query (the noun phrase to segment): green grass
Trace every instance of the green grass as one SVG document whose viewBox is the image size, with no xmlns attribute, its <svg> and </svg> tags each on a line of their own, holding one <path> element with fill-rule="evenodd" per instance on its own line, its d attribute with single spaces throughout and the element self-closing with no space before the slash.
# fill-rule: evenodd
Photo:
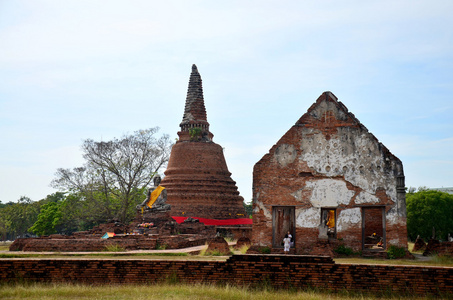
<svg viewBox="0 0 453 300">
<path fill-rule="evenodd" d="M 453 258 L 433 256 L 430 260 L 420 260 L 414 259 L 416 260 L 406 259 L 373 259 L 356 257 L 346 258 L 334 258 L 335 263 L 342 264 L 356 264 L 379 265 L 402 265 L 425 266 L 436 266 L 453 267 Z"/>
<path fill-rule="evenodd" d="M 246 254 L 247 250 L 251 247 L 248 245 L 244 245 L 242 246 L 238 249 L 237 250 L 233 248 L 230 248 L 233 253 L 234 251 L 234 254 Z"/>
<path fill-rule="evenodd" d="M 122 252 L 127 251 L 124 248 L 116 244 L 109 244 L 105 246 L 105 250 L 103 251 L 112 252 Z"/>
<path fill-rule="evenodd" d="M 219 251 L 217 250 L 212 250 L 208 251 L 208 244 L 206 243 L 202 250 L 198 253 L 198 257 L 217 257 L 221 259 L 221 260 L 225 260 L 230 257 L 229 256 L 229 255 L 225 255 Z M 230 255 L 235 254 L 234 253 L 234 249 L 233 251 L 231 247 L 230 250 Z"/>
<path fill-rule="evenodd" d="M 438 265 L 447 266 L 453 266 L 453 258 L 452 256 L 444 255 L 437 255 L 433 257 L 432 262 L 438 264 Z"/>
<path fill-rule="evenodd" d="M 249 299 L 270 300 L 276 299 L 280 300 L 299 299 L 395 299 L 401 299 L 401 296 L 395 295 L 369 295 L 361 293 L 352 293 L 347 291 L 343 291 L 336 294 L 320 290 L 294 291 L 238 287 L 226 285 L 221 286 L 194 284 L 189 285 L 177 283 L 165 283 L 156 285 L 103 285 L 99 286 L 85 285 L 55 284 L 20 284 L 8 286 L 6 285 L 0 287 L 0 299 L 38 299 L 42 300 L 59 299 L 139 299 L 172 299 L 176 300 L 181 299 L 185 300 L 198 299 Z"/>
</svg>

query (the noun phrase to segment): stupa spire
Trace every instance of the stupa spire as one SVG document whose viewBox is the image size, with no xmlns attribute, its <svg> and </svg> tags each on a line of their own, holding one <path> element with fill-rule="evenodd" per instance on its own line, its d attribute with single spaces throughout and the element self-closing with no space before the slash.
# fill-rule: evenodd
<svg viewBox="0 0 453 300">
<path fill-rule="evenodd" d="M 206 138 L 204 140 L 208 139 L 211 140 L 213 136 L 209 131 L 209 124 L 207 121 L 207 117 L 203 94 L 202 82 L 201 77 L 195 64 L 193 64 L 189 82 L 185 106 L 183 118 L 180 124 L 181 130 L 178 134 L 181 141 L 187 140 L 188 134 L 190 131 L 196 129 L 201 131 L 200 135 Z"/>
<path fill-rule="evenodd" d="M 211 140 L 213 135 L 209 131 L 209 124 L 206 117 L 206 111 L 203 96 L 202 82 L 196 66 L 193 65 L 190 77 L 182 122 L 180 124 L 181 129 L 178 133 L 179 140 L 173 145 L 164 178 L 160 184 L 167 189 L 167 203 L 171 205 L 171 215 L 179 217 L 195 217 L 211 219 L 234 219 L 243 218 L 245 211 L 243 205 L 243 199 L 239 194 L 236 184 L 232 179 L 226 163 L 222 147 Z"/>
</svg>

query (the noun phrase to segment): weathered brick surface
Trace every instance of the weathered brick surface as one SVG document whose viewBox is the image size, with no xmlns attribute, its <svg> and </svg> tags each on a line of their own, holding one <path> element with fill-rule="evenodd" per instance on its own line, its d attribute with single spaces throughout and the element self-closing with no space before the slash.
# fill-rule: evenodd
<svg viewBox="0 0 453 300">
<path fill-rule="evenodd" d="M 375 233 L 383 237 L 385 246 L 395 245 L 401 247 L 407 247 L 406 215 L 403 166 L 401 161 L 395 156 L 371 133 L 358 120 L 331 92 L 324 92 L 308 110 L 253 167 L 253 220 L 252 245 L 275 247 L 283 233 L 290 229 L 294 236 L 296 253 L 311 253 L 311 248 L 318 243 L 320 230 L 322 209 L 334 209 L 336 213 L 336 238 L 355 250 L 362 250 L 362 238 Z M 293 228 L 277 228 L 273 222 L 273 210 L 279 206 L 292 207 L 295 213 Z M 365 232 L 362 231 L 363 219 L 366 226 Z"/>
<path fill-rule="evenodd" d="M 157 238 L 153 238 L 134 236 L 128 236 L 119 238 L 115 237 L 107 239 L 61 239 L 43 239 L 37 238 L 25 239 L 21 242 L 19 247 L 14 244 L 11 244 L 10 251 L 34 251 L 38 252 L 42 251 L 61 252 L 76 252 L 99 251 L 104 251 L 110 246 L 117 246 L 127 250 L 151 249 L 155 249 Z"/>
<path fill-rule="evenodd" d="M 169 163 L 165 173 L 165 177 L 161 184 L 167 188 L 168 203 L 171 204 L 171 213 L 175 216 L 184 216 L 217 219 L 244 218 L 245 213 L 243 206 L 243 199 L 239 194 L 236 184 L 231 178 L 231 174 L 228 170 L 221 146 L 212 142 L 201 142 L 183 141 L 177 143 L 173 146 Z"/>
<path fill-rule="evenodd" d="M 252 286 L 264 284 L 269 284 L 277 288 L 317 288 L 335 291 L 347 290 L 352 291 L 365 291 L 374 293 L 385 292 L 395 292 L 399 293 L 443 295 L 453 292 L 453 268 L 433 267 L 335 264 L 330 257 L 297 256 L 291 255 L 235 255 L 225 262 L 141 260 L 72 260 L 0 259 L 0 283 L 29 282 L 52 282 L 56 283 L 65 282 L 95 284 L 144 284 L 177 280 L 186 283 L 216 283 Z"/>
<path fill-rule="evenodd" d="M 220 253 L 224 255 L 229 255 L 231 251 L 230 252 L 229 246 L 225 239 L 223 237 L 219 236 L 217 236 L 209 242 L 208 247 L 206 251 L 207 253 L 212 252 L 218 251 Z"/>
<path fill-rule="evenodd" d="M 208 241 L 215 237 L 216 231 L 216 226 L 207 226 L 202 223 L 196 222 L 184 222 L 179 224 L 173 220 L 168 212 L 160 213 L 148 213 L 142 214 L 139 212 L 133 222 L 127 226 L 116 224 L 113 222 L 99 225 L 88 231 L 76 232 L 70 235 L 53 235 L 34 238 L 16 239 L 10 247 L 10 251 L 38 251 L 69 252 L 104 251 L 108 246 L 115 245 L 127 250 L 145 250 L 154 249 L 159 245 L 164 245 L 168 249 L 175 249 L 191 247 L 205 244 Z M 140 223 L 154 223 L 156 226 L 149 228 L 143 228 L 136 226 Z M 115 232 L 117 235 L 108 239 L 100 239 L 107 232 Z M 126 234 L 135 232 L 139 227 L 142 231 L 141 234 Z"/>
<path fill-rule="evenodd" d="M 423 240 L 423 239 L 418 236 L 415 242 L 412 250 L 413 252 L 425 250 L 427 245 Z"/>
<path fill-rule="evenodd" d="M 240 249 L 245 246 L 250 247 L 251 243 L 251 242 L 250 238 L 243 236 L 245 237 L 240 237 L 237 241 L 235 247 L 236 249 Z"/>
<path fill-rule="evenodd" d="M 441 242 L 437 240 L 432 239 L 430 240 L 429 240 L 425 250 L 423 254 L 425 256 L 434 254 L 445 255 L 453 256 L 453 242 Z"/>
<path fill-rule="evenodd" d="M 165 245 L 166 249 L 177 249 L 203 245 L 215 236 L 215 228 L 211 227 L 211 234 L 207 235 L 193 234 L 161 235 L 139 235 L 117 236 L 107 239 L 93 238 L 89 239 L 85 238 L 72 238 L 58 239 L 38 238 L 16 239 L 14 243 L 10 246 L 10 251 L 34 251 L 39 252 L 43 251 L 60 252 L 77 252 L 100 251 L 106 250 L 110 246 L 117 246 L 127 250 L 145 250 L 156 249 L 157 245 Z"/>
</svg>

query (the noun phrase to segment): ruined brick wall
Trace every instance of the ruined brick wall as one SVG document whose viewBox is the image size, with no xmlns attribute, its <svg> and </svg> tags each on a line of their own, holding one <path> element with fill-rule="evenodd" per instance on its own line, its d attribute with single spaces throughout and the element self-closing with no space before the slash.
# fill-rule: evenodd
<svg viewBox="0 0 453 300">
<path fill-rule="evenodd" d="M 362 207 L 376 207 L 385 208 L 385 220 L 386 246 L 395 245 L 407 248 L 406 216 L 403 167 L 401 161 L 376 139 L 334 95 L 325 91 L 300 119 L 283 136 L 254 167 L 253 176 L 253 221 L 252 244 L 262 246 L 271 246 L 273 234 L 272 211 L 274 206 L 290 206 L 295 208 L 295 249 L 304 252 L 318 242 L 319 228 L 321 221 L 321 208 L 332 208 L 336 210 L 336 237 L 355 250 L 360 250 L 362 246 Z"/>
<path fill-rule="evenodd" d="M 128 250 L 149 250 L 156 249 L 157 245 L 164 246 L 168 249 L 179 249 L 203 245 L 215 236 L 215 227 L 210 227 L 211 234 L 188 234 L 166 235 L 139 235 L 117 236 L 107 239 L 96 239 L 72 238 L 58 239 L 36 238 L 16 239 L 14 243 L 10 246 L 10 251 L 43 252 L 82 252 L 103 251 L 107 250 L 110 246 L 116 246 Z"/>
<path fill-rule="evenodd" d="M 391 292 L 417 294 L 445 295 L 453 292 L 453 268 L 405 266 L 357 265 L 335 264 L 329 257 L 319 257 L 284 255 L 235 255 L 225 262 L 199 261 L 128 260 L 100 259 L 83 260 L 79 259 L 64 260 L 32 259 L 0 259 L 0 284 L 9 284 L 17 282 L 47 282 L 59 283 L 63 282 L 95 284 L 147 284 L 170 281 L 174 282 L 193 283 L 226 284 L 250 286 L 270 285 L 276 288 L 311 288 L 328 289 L 334 291 L 365 291 L 373 293 L 381 293 Z"/>
<path fill-rule="evenodd" d="M 156 249 L 156 238 L 149 238 L 141 237 L 134 238 L 134 236 L 130 236 L 130 238 L 126 237 L 119 238 L 99 239 L 90 239 L 76 238 L 56 239 L 36 238 L 18 239 L 10 246 L 10 251 L 23 251 L 30 252 L 28 251 L 39 252 L 47 251 L 54 252 L 80 252 L 101 251 L 105 251 L 110 246 L 117 246 L 127 250 L 152 249 Z"/>
<path fill-rule="evenodd" d="M 443 241 L 445 242 L 439 242 L 441 241 L 430 239 L 432 240 L 429 240 L 425 250 L 423 254 L 424 256 L 436 254 L 440 255 L 444 255 L 448 256 L 453 257 L 453 242 Z"/>
</svg>

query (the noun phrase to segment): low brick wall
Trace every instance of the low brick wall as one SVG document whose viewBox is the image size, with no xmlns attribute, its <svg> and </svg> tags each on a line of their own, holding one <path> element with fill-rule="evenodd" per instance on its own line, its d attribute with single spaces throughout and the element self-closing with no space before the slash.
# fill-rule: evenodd
<svg viewBox="0 0 453 300">
<path fill-rule="evenodd" d="M 100 251 L 105 251 L 110 246 L 117 246 L 129 250 L 147 250 L 156 249 L 157 246 L 165 246 L 166 249 L 179 249 L 202 245 L 208 242 L 208 237 L 196 234 L 180 234 L 178 235 L 161 236 L 159 235 L 137 235 L 117 236 L 106 239 L 96 238 L 75 238 L 71 237 L 55 238 L 34 238 L 16 239 L 10 247 L 10 251 L 27 251 L 41 252 L 45 251 L 56 252 L 77 252 Z"/>
<path fill-rule="evenodd" d="M 225 262 L 197 261 L 128 260 L 100 259 L 71 260 L 55 259 L 0 259 L 0 283 L 27 282 L 65 282 L 95 284 L 137 284 L 165 282 L 204 283 L 215 283 L 253 286 L 260 285 L 271 285 L 277 288 L 313 288 L 328 289 L 333 291 L 350 290 L 381 293 L 389 292 L 436 295 L 449 293 L 453 292 L 453 268 L 441 267 L 397 266 L 371 265 L 357 265 L 335 264 L 331 258 L 325 257 L 285 255 L 234 255 Z"/>
<path fill-rule="evenodd" d="M 145 249 L 156 249 L 156 239 L 132 239 L 134 238 L 128 239 L 125 238 L 116 240 L 112 238 L 106 239 L 50 239 L 30 238 L 13 245 L 10 248 L 11 251 L 31 251 L 40 252 L 44 251 L 57 252 L 76 252 L 99 251 L 105 251 L 108 246 L 116 245 L 117 246 L 128 250 Z"/>
</svg>

